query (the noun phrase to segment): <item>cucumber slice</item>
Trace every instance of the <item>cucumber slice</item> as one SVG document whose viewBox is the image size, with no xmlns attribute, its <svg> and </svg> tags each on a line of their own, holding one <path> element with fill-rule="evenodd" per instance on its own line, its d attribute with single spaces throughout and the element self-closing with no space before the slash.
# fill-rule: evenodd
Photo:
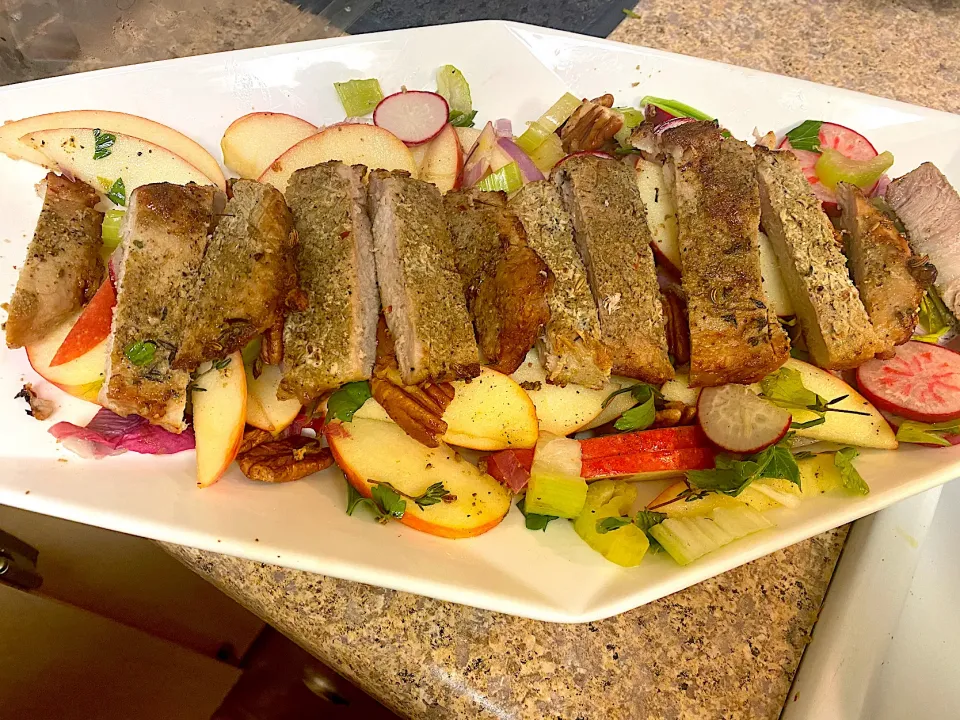
<svg viewBox="0 0 960 720">
<path fill-rule="evenodd" d="M 686 565 L 707 554 L 736 540 L 763 529 L 771 527 L 772 523 L 751 507 L 744 506 L 736 508 L 717 507 L 708 517 L 692 517 L 670 518 L 651 528 L 650 533 L 680 565 Z"/>
</svg>

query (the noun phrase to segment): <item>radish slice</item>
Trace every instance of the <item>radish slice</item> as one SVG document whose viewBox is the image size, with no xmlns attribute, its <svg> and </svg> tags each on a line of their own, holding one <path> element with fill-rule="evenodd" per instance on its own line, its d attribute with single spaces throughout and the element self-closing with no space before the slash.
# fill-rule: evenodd
<svg viewBox="0 0 960 720">
<path fill-rule="evenodd" d="M 834 149 L 846 157 L 857 160 L 868 160 L 879 155 L 873 145 L 863 136 L 850 128 L 830 122 L 823 122 L 818 133 L 820 147 Z M 830 215 L 840 215 L 834 192 L 823 186 L 817 176 L 814 168 L 821 153 L 807 150 L 793 149 L 788 138 L 784 137 L 777 148 L 791 150 L 797 157 L 806 178 L 811 185 L 814 193 L 823 204 L 825 212 Z"/>
<path fill-rule="evenodd" d="M 698 399 L 698 417 L 700 426 L 709 440 L 721 448 L 730 452 L 750 454 L 755 453 L 781 440 L 789 429 L 792 417 L 789 412 L 762 399 L 744 385 L 728 384 L 723 386 L 703 388 Z"/>
<path fill-rule="evenodd" d="M 695 118 L 679 117 L 670 116 L 669 119 L 663 121 L 655 124 L 654 131 L 657 136 L 661 135 L 666 131 L 675 127 L 692 122 L 696 122 Z"/>
<path fill-rule="evenodd" d="M 916 421 L 930 423 L 960 418 L 960 354 L 939 346 L 915 341 L 911 341 L 897 347 L 895 356 L 887 360 L 870 360 L 857 368 L 857 383 L 861 392 L 879 409 Z"/>
<path fill-rule="evenodd" d="M 448 121 L 449 109 L 447 102 L 443 97 L 435 93 L 423 91 L 403 91 L 386 97 L 377 105 L 373 115 L 374 124 L 390 132 L 408 145 L 415 145 L 427 142 L 440 133 Z"/>
</svg>

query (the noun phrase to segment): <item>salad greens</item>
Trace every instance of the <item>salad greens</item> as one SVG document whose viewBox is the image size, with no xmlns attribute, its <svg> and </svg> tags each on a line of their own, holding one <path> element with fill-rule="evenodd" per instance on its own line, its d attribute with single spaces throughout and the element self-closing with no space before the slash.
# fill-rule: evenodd
<svg viewBox="0 0 960 720">
<path fill-rule="evenodd" d="M 945 437 L 960 434 L 960 419 L 929 424 L 907 420 L 903 421 L 897 429 L 896 438 L 900 442 L 946 446 L 952 445 Z"/>
<path fill-rule="evenodd" d="M 95 146 L 93 158 L 96 160 L 105 158 L 112 153 L 112 148 L 116 141 L 116 137 L 114 134 L 103 132 L 97 127 L 93 132 Z"/>
<path fill-rule="evenodd" d="M 346 422 L 351 422 L 355 413 L 372 396 L 368 381 L 348 382 L 331 395 L 327 403 L 327 411 L 328 419 Z"/>
<path fill-rule="evenodd" d="M 791 148 L 801 150 L 815 152 L 820 152 L 821 148 L 819 134 L 823 121 L 815 120 L 807 120 L 802 123 L 788 132 L 785 137 L 790 143 Z"/>
<path fill-rule="evenodd" d="M 384 97 L 379 82 L 375 77 L 370 79 L 356 79 L 340 83 L 334 83 L 335 90 L 348 117 L 358 117 L 366 115 L 372 112 Z"/>
</svg>

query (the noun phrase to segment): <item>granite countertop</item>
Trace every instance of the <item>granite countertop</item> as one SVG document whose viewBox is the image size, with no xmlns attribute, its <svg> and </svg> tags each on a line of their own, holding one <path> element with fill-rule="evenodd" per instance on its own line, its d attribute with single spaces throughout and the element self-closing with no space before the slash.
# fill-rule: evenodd
<svg viewBox="0 0 960 720">
<path fill-rule="evenodd" d="M 550 625 L 173 545 L 164 548 L 399 714 L 411 718 L 616 719 L 777 719 L 812 629 L 847 532 L 841 527 L 663 599 L 606 621 L 581 625 Z M 616 28 L 610 38 L 822 82 L 960 113 L 960 6 L 949 0 L 873 2 L 869 0 L 705 0 L 680 7 L 662 0 L 647 0 Z M 292 9 L 278 0 L 256 0 L 256 14 L 234 12 L 234 2 L 214 0 L 223 13 L 192 17 L 190 0 L 169 0 L 139 6 L 144 13 L 171 12 L 187 22 L 161 23 L 173 30 L 212 20 L 216 32 L 164 36 L 155 44 L 136 30 L 157 20 L 132 14 L 115 24 L 106 50 L 101 32 L 88 47 L 81 31 L 77 37 L 79 57 L 61 40 L 49 47 L 69 50 L 60 58 L 37 40 L 35 61 L 0 44 L 0 82 L 194 52 L 205 52 L 332 34 L 330 24 Z M 274 31 L 263 35 L 256 18 L 262 16 Z"/>
</svg>

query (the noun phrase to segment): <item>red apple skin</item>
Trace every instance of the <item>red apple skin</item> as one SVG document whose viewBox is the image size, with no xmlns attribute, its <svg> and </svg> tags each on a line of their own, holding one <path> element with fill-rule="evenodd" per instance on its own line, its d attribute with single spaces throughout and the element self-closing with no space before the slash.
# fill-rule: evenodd
<svg viewBox="0 0 960 720">
<path fill-rule="evenodd" d="M 61 365 L 80 357 L 93 348 L 107 337 L 110 332 L 114 308 L 116 303 L 116 295 L 111 279 L 107 278 L 83 311 L 50 362 L 51 367 Z"/>
<path fill-rule="evenodd" d="M 613 456 L 584 460 L 582 465 L 581 476 L 588 480 L 613 477 L 638 476 L 642 480 L 644 475 L 661 476 L 667 473 L 678 474 L 691 470 L 699 470 L 713 468 L 715 464 L 715 453 L 711 448 L 697 447 L 670 451 L 652 452 L 644 452 L 627 455 Z"/>
<path fill-rule="evenodd" d="M 621 434 L 603 436 L 581 440 L 582 457 L 584 461 L 612 456 L 628 455 L 644 452 L 660 452 L 696 448 L 705 448 L 711 445 L 702 430 L 697 425 L 683 426 L 630 432 Z"/>
</svg>

